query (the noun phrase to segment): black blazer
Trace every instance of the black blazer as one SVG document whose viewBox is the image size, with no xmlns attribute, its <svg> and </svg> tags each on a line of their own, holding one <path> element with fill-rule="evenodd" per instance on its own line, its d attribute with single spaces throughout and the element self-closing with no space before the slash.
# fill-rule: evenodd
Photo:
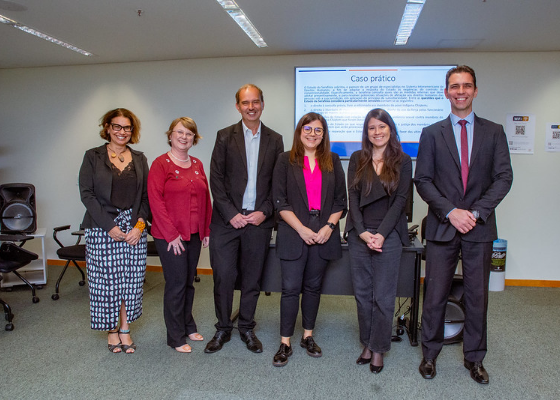
<svg viewBox="0 0 560 400">
<path fill-rule="evenodd" d="M 474 228 L 463 236 L 464 241 L 485 242 L 496 240 L 497 236 L 495 209 L 511 188 L 513 177 L 507 140 L 502 126 L 485 119 L 480 118 L 475 115 L 472 147 L 466 193 L 464 193 L 461 175 L 461 164 L 450 118 L 445 119 L 423 129 L 420 140 L 414 180 L 419 194 L 429 206 L 426 227 L 426 239 L 437 241 L 450 241 L 457 231 L 445 216 L 454 208 L 479 211 L 480 219 Z"/>
<path fill-rule="evenodd" d="M 274 204 L 277 212 L 285 210 L 294 212 L 303 225 L 308 226 L 310 217 L 306 187 L 302 166 L 291 164 L 289 160 L 290 152 L 285 152 L 279 156 L 274 172 L 273 187 Z M 322 226 L 326 224 L 331 214 L 342 211 L 344 217 L 347 210 L 347 201 L 345 179 L 341 163 L 339 157 L 336 153 L 332 153 L 334 172 L 322 172 L 321 208 L 319 219 Z M 289 260 L 298 259 L 302 254 L 304 242 L 296 231 L 280 217 L 278 226 L 276 251 L 279 258 Z M 328 240 L 325 244 L 317 244 L 313 246 L 320 246 L 319 253 L 322 258 L 328 260 L 342 258 L 339 223 Z"/>
<path fill-rule="evenodd" d="M 398 186 L 396 190 L 389 198 L 389 209 L 377 230 L 385 239 L 395 229 L 399 235 L 403 245 L 409 245 L 407 221 L 405 212 L 405 208 L 410 188 L 412 177 L 412 165 L 411 158 L 405 153 L 404 157 L 400 170 L 400 178 Z M 346 221 L 345 234 L 355 228 L 358 235 L 366 231 L 364 224 L 362 211 L 364 207 L 388 195 L 387 194 L 378 176 L 374 173 L 372 185 L 370 193 L 366 195 L 366 186 L 360 183 L 359 187 L 355 188 L 350 188 L 355 176 L 361 154 L 361 150 L 353 153 L 350 160 L 348 170 L 348 181 L 349 213 Z"/>
<path fill-rule="evenodd" d="M 210 169 L 210 183 L 213 199 L 213 210 L 211 224 L 211 231 L 222 228 L 234 229 L 229 222 L 235 215 L 241 212 L 244 193 L 248 182 L 247 161 L 242 121 L 218 131 L 212 155 Z M 275 163 L 278 156 L 284 150 L 282 136 L 261 123 L 261 131 L 257 174 L 255 211 L 262 211 L 267 219 L 259 225 L 262 229 L 274 226 L 272 198 L 272 177 Z"/>
<path fill-rule="evenodd" d="M 81 200 L 87 209 L 81 227 L 83 229 L 99 227 L 108 232 L 116 226 L 114 219 L 118 214 L 117 208 L 111 204 L 112 173 L 111 165 L 105 144 L 86 151 L 79 173 L 79 184 Z M 137 179 L 135 200 L 132 209 L 131 221 L 133 226 L 139 217 L 148 222 L 150 214 L 147 189 L 147 179 L 149 170 L 146 157 L 142 152 L 134 150 L 129 147 L 134 165 Z"/>
</svg>

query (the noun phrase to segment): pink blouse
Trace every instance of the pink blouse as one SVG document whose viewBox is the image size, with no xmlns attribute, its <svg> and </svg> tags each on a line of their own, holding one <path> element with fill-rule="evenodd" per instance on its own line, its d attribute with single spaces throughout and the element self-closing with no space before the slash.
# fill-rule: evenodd
<svg viewBox="0 0 560 400">
<path fill-rule="evenodd" d="M 319 210 L 321 209 L 321 201 L 322 179 L 322 173 L 317 159 L 314 170 L 312 172 L 311 170 L 308 157 L 304 155 L 304 164 L 303 173 L 305 181 L 308 200 L 309 209 L 312 210 L 312 209 Z"/>
</svg>

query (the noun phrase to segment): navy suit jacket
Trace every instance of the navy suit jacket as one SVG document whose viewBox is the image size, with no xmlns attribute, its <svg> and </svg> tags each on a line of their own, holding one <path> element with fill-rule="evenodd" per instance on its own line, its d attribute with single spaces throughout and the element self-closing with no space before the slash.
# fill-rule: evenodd
<svg viewBox="0 0 560 400">
<path fill-rule="evenodd" d="M 292 211 L 304 226 L 309 226 L 310 217 L 306 186 L 302 167 L 296 164 L 290 164 L 290 151 L 280 154 L 274 171 L 273 188 L 274 206 L 278 212 L 285 210 Z M 343 218 L 347 210 L 347 199 L 344 172 L 339 157 L 336 153 L 332 153 L 332 158 L 334 170 L 330 172 L 322 171 L 321 208 L 319 217 L 321 226 L 326 225 L 331 214 L 343 211 Z M 298 259 L 302 254 L 304 242 L 299 235 L 293 228 L 280 218 L 278 225 L 277 242 L 277 254 L 281 259 L 290 260 Z M 339 223 L 337 224 L 328 241 L 323 244 L 314 244 L 319 247 L 319 255 L 326 260 L 342 258 Z"/>
<path fill-rule="evenodd" d="M 213 210 L 211 224 L 211 230 L 222 229 L 234 229 L 229 222 L 232 218 L 242 210 L 243 197 L 248 181 L 247 160 L 242 122 L 238 123 L 218 131 L 210 165 L 210 186 L 213 198 Z M 257 173 L 255 211 L 262 211 L 266 217 L 265 221 L 258 226 L 262 228 L 271 228 L 274 224 L 274 210 L 272 202 L 272 177 L 275 163 L 278 156 L 284 150 L 282 136 L 261 123 L 261 129 Z"/>
<path fill-rule="evenodd" d="M 414 179 L 418 193 L 429 206 L 426 227 L 426 239 L 436 241 L 449 241 L 454 237 L 457 231 L 445 216 L 453 209 L 478 210 L 481 216 L 474 229 L 463 235 L 463 240 L 475 242 L 487 242 L 497 239 L 497 231 L 495 209 L 511 188 L 513 176 L 507 139 L 502 126 L 475 115 L 472 146 L 466 192 L 464 192 L 461 174 L 461 164 L 450 118 L 445 119 L 423 129 L 420 139 Z"/>
</svg>

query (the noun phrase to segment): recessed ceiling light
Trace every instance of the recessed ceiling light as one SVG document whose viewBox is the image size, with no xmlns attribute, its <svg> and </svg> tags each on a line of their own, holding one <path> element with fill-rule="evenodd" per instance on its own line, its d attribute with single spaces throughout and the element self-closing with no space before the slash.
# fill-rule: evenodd
<svg viewBox="0 0 560 400">
<path fill-rule="evenodd" d="M 426 0 L 408 0 L 406 5 L 397 34 L 395 40 L 394 45 L 405 45 L 410 37 L 425 3 Z"/>
<path fill-rule="evenodd" d="M 53 43 L 71 50 L 79 53 L 86 56 L 93 56 L 94 54 L 77 47 L 46 34 L 29 27 L 7 17 L 0 15 L 0 23 L 3 23 L 9 25 L 22 31 Z"/>
<path fill-rule="evenodd" d="M 258 47 L 267 47 L 266 43 L 256 28 L 243 11 L 237 4 L 234 0 L 216 0 L 222 7 L 235 21 L 244 31 Z"/>
</svg>

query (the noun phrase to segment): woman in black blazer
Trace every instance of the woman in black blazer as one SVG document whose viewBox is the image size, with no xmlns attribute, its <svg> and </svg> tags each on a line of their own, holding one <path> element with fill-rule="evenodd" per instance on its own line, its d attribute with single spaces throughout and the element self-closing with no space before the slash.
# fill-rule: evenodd
<svg viewBox="0 0 560 400">
<path fill-rule="evenodd" d="M 79 175 L 80 198 L 87 209 L 81 227 L 85 230 L 86 248 L 86 259 L 90 297 L 91 329 L 108 331 L 108 349 L 114 353 L 133 353 L 136 347 L 130 336 L 129 324 L 139 318 L 142 313 L 143 284 L 146 267 L 146 240 L 145 223 L 150 213 L 147 189 L 148 166 L 146 158 L 143 153 L 130 148 L 128 144 L 138 143 L 140 136 L 140 120 L 130 111 L 123 108 L 117 108 L 106 113 L 102 118 L 100 135 L 107 143 L 86 151 Z"/>
<path fill-rule="evenodd" d="M 294 332 L 299 306 L 299 297 L 301 292 L 302 323 L 304 331 L 300 344 L 311 357 L 321 357 L 322 351 L 315 343 L 312 335 L 319 306 L 322 281 L 328 261 L 342 257 L 338 221 L 346 214 L 347 204 L 345 177 L 338 154 L 331 153 L 327 123 L 321 115 L 316 113 L 308 113 L 301 118 L 295 130 L 292 150 L 280 155 L 276 164 L 273 177 L 273 193 L 274 205 L 280 216 L 276 244 L 277 254 L 281 261 L 282 279 L 281 318 L 281 345 L 273 360 L 273 365 L 278 366 L 286 365 L 292 353 L 290 339 Z"/>
<path fill-rule="evenodd" d="M 362 138 L 362 149 L 352 154 L 348 169 L 349 201 L 349 213 L 346 224 L 346 229 L 349 247 L 353 283 L 358 312 L 360 340 L 364 348 L 356 363 L 360 365 L 369 363 L 371 372 L 378 373 L 383 369 L 383 354 L 390 350 L 394 308 L 402 246 L 409 244 L 405 208 L 412 177 L 412 165 L 410 157 L 403 152 L 394 122 L 391 116 L 383 109 L 373 109 L 367 115 L 364 122 Z"/>
</svg>

